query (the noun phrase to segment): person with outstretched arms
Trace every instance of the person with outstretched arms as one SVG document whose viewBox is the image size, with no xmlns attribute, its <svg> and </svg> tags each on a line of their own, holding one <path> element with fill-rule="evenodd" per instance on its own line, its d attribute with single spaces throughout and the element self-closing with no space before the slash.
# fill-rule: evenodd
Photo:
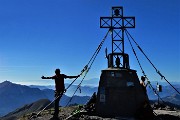
<svg viewBox="0 0 180 120">
<path fill-rule="evenodd" d="M 55 83 L 55 103 L 54 107 L 55 111 L 53 117 L 53 119 L 57 119 L 56 118 L 58 119 L 59 111 L 59 104 L 60 98 L 61 98 L 63 94 L 66 90 L 65 91 L 64 79 L 68 78 L 72 79 L 70 78 L 77 78 L 81 75 L 73 76 L 68 76 L 64 74 L 60 74 L 61 70 L 60 72 L 60 69 L 56 69 L 55 71 L 55 75 L 51 77 L 45 77 L 43 76 L 40 78 L 45 79 L 54 79 Z"/>
</svg>

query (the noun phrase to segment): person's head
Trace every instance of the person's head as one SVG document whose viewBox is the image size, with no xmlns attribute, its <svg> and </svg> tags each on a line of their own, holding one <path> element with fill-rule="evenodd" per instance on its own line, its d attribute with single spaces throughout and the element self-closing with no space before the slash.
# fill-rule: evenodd
<svg viewBox="0 0 180 120">
<path fill-rule="evenodd" d="M 55 74 L 60 74 L 60 69 L 56 69 L 55 72 Z"/>
<path fill-rule="evenodd" d="M 144 82 L 145 81 L 145 77 L 143 76 L 141 76 L 141 80 Z"/>
</svg>

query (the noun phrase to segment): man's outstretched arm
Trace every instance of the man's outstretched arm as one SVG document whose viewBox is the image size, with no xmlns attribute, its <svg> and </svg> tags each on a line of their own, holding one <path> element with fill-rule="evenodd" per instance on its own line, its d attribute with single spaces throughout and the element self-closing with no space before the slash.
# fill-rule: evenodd
<svg viewBox="0 0 180 120">
<path fill-rule="evenodd" d="M 72 78 L 77 78 L 81 76 L 79 75 L 75 76 L 66 76 L 66 77 L 71 79 Z"/>
<path fill-rule="evenodd" d="M 52 77 L 45 77 L 43 76 L 40 78 L 45 79 L 52 79 Z"/>
</svg>

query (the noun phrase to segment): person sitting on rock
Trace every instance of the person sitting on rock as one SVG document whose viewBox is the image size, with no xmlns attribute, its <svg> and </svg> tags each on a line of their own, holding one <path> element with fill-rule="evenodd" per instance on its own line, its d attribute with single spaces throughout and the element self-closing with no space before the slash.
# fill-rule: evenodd
<svg viewBox="0 0 180 120">
<path fill-rule="evenodd" d="M 149 80 L 146 85 L 145 81 L 146 77 L 142 76 L 141 75 L 141 80 L 140 84 L 142 87 L 145 94 L 147 94 L 147 92 L 146 88 L 149 83 Z"/>
</svg>

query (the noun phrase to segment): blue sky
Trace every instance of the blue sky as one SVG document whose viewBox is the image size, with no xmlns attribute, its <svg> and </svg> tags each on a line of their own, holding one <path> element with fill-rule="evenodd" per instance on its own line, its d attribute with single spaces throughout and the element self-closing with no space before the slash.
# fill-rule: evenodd
<svg viewBox="0 0 180 120">
<path fill-rule="evenodd" d="M 129 30 L 131 34 L 154 64 L 161 73 L 171 82 L 180 80 L 180 6 L 180 0 L 0 0 L 0 78 L 0 82 L 7 80 L 18 83 L 27 84 L 53 84 L 53 81 L 44 81 L 39 78 L 43 75 L 48 76 L 53 76 L 55 68 L 60 68 L 63 73 L 69 75 L 78 75 L 85 65 L 86 65 L 107 31 L 107 29 L 100 29 L 100 17 L 105 16 L 110 16 L 111 6 L 123 6 L 124 10 L 124 16 L 136 16 L 136 28 Z M 102 69 L 106 69 L 107 67 L 104 50 L 106 46 L 110 50 L 110 44 L 111 38 L 109 34 L 105 43 L 96 60 L 88 74 L 86 79 L 99 78 Z M 157 75 L 155 71 L 141 53 L 137 52 L 139 58 L 146 73 L 150 80 L 155 81 L 160 81 L 161 78 Z M 125 41 L 125 52 L 129 54 L 130 58 L 130 63 L 131 69 L 137 70 L 138 76 L 142 75 L 136 60 L 130 47 L 128 41 Z"/>
</svg>

